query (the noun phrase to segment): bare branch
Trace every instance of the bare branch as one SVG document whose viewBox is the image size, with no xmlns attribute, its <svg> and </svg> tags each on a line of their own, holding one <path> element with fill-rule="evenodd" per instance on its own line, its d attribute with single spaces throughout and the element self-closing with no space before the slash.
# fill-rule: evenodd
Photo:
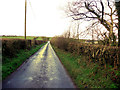
<svg viewBox="0 0 120 90">
<path fill-rule="evenodd" d="M 104 13 L 104 6 L 102 1 L 100 0 L 100 1 L 102 8 L 102 18 L 101 23 L 103 23 L 103 19 Z"/>
</svg>

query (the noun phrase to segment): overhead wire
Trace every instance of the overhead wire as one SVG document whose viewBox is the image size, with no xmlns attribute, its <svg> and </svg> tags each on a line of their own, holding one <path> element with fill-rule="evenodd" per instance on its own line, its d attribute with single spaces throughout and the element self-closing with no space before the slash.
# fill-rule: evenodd
<svg viewBox="0 0 120 90">
<path fill-rule="evenodd" d="M 29 2 L 29 4 L 31 8 L 34 18 L 36 17 L 36 16 L 33 9 L 32 5 L 30 0 L 28 0 Z"/>
</svg>

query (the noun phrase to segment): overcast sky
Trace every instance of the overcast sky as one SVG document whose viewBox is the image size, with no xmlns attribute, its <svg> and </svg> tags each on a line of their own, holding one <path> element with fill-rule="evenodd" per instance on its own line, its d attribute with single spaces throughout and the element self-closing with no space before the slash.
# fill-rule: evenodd
<svg viewBox="0 0 120 90">
<path fill-rule="evenodd" d="M 71 20 L 65 16 L 65 13 L 63 9 L 66 5 L 69 0 L 27 0 L 27 36 L 49 36 L 51 37 L 57 35 L 61 35 L 64 31 L 69 29 L 70 25 L 73 25 L 70 22 Z M 24 36 L 24 28 L 25 10 L 25 0 L 0 0 L 0 35 L 20 35 Z M 84 27 L 88 25 L 85 21 L 85 23 L 80 24 L 80 30 L 84 30 L 86 28 Z M 92 37 L 88 35 L 86 38 L 89 38 Z M 110 10 L 104 9 L 107 11 L 109 11 Z M 70 0 L 72 1 L 74 0 Z"/>
<path fill-rule="evenodd" d="M 69 24 L 69 19 L 65 18 L 64 13 L 65 12 L 61 10 L 61 7 L 64 7 L 65 3 L 66 5 L 67 0 L 32 0 L 27 0 L 27 36 L 50 36 L 59 35 L 61 34 L 68 28 Z M 24 22 L 25 4 L 25 0 L 0 0 L 0 35 L 24 35 Z M 30 5 L 29 1 L 32 3 Z"/>
</svg>

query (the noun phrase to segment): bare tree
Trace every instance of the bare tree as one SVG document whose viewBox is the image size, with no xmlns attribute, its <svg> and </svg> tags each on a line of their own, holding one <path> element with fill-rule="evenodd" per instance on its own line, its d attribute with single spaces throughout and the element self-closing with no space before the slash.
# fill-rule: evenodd
<svg viewBox="0 0 120 90">
<path fill-rule="evenodd" d="M 77 28 L 76 32 L 77 30 L 76 39 L 79 39 L 79 34 L 80 36 L 79 31 L 79 22 L 77 22 Z"/>
<path fill-rule="evenodd" d="M 70 30 L 65 31 L 62 35 L 62 37 L 66 38 L 70 38 L 71 34 Z"/>
<path fill-rule="evenodd" d="M 108 4 L 103 3 L 103 1 L 101 0 L 77 0 L 73 2 L 69 2 L 68 5 L 68 7 L 66 11 L 66 12 L 68 16 L 73 18 L 73 20 L 80 20 L 91 21 L 96 20 L 106 28 L 106 29 L 109 33 L 109 38 L 108 36 L 109 41 L 109 45 L 113 44 L 111 43 L 114 42 L 115 42 L 114 35 L 112 34 L 114 34 L 113 30 L 115 26 L 117 26 L 116 22 L 115 24 L 116 16 L 117 16 L 116 13 L 116 9 L 113 8 L 114 6 L 113 2 L 108 0 L 106 0 L 106 3 Z M 106 6 L 109 10 L 105 11 Z"/>
<path fill-rule="evenodd" d="M 71 35 L 72 33 L 72 38 L 77 39 L 81 38 L 80 37 L 80 23 L 82 22 L 79 21 L 75 22 L 77 21 L 73 21 L 72 24 L 71 29 L 72 29 L 71 33 L 72 31 Z"/>
<path fill-rule="evenodd" d="M 71 22 L 71 23 L 67 31 L 66 30 L 63 34 L 62 33 L 63 37 L 68 38 L 79 39 L 79 34 L 80 36 L 79 29 L 79 22 L 78 21 L 76 22 Z M 77 24 L 77 25 L 76 26 L 76 24 Z"/>
</svg>

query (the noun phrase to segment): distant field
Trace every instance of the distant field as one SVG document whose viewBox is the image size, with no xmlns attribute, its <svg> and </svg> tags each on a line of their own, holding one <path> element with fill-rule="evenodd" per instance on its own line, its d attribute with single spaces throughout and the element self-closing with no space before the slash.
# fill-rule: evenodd
<svg viewBox="0 0 120 90">
<path fill-rule="evenodd" d="M 6 38 L 13 39 L 24 39 L 24 36 L 2 36 L 2 38 Z M 26 39 L 32 39 L 36 37 L 33 36 L 27 36 Z M 40 38 L 39 36 L 39 40 L 42 40 L 41 36 Z"/>
<path fill-rule="evenodd" d="M 24 39 L 24 36 L 2 36 L 2 38 L 15 39 Z M 31 39 L 31 40 L 37 37 L 33 36 L 27 36 L 26 39 Z M 42 37 L 39 37 L 35 40 L 42 40 Z M 50 37 L 49 37 L 50 39 L 52 38 Z"/>
</svg>

